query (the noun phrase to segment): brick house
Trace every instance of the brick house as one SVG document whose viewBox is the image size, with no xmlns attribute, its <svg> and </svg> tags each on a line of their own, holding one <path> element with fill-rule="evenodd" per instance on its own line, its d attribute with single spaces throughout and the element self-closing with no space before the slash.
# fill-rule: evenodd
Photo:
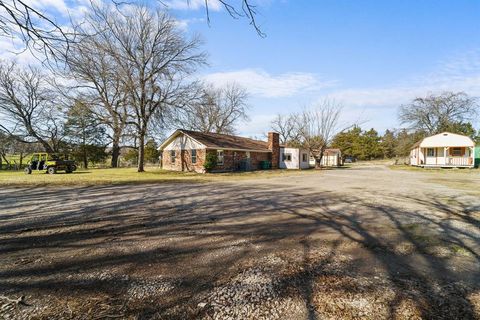
<svg viewBox="0 0 480 320">
<path fill-rule="evenodd" d="M 245 171 L 256 170 L 260 169 L 261 161 L 270 161 L 272 170 L 279 168 L 281 147 L 279 141 L 279 134 L 272 132 L 268 133 L 268 141 L 261 141 L 237 136 L 212 133 L 208 133 L 178 129 L 164 142 L 160 146 L 162 168 L 167 170 L 204 172 L 203 165 L 205 161 L 207 153 L 216 153 L 218 161 L 216 166 L 211 172 L 223 172 L 240 170 Z"/>
</svg>

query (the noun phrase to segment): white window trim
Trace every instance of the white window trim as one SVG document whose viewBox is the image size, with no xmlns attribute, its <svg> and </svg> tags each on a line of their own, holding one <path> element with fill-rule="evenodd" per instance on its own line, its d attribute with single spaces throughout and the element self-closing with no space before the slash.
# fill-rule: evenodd
<svg viewBox="0 0 480 320">
<path fill-rule="evenodd" d="M 192 164 L 196 164 L 197 162 L 197 149 L 191 149 L 191 158 Z M 193 156 L 193 152 L 195 152 L 195 156 Z"/>
<path fill-rule="evenodd" d="M 224 165 L 224 150 L 217 150 L 217 165 Z M 222 155 L 220 158 L 219 154 L 221 151 Z M 220 161 L 221 158 L 221 163 Z"/>
</svg>

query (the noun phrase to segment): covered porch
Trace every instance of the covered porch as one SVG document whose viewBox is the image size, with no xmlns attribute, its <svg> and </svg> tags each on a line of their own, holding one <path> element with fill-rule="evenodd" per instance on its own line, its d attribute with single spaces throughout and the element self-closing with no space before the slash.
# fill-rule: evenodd
<svg viewBox="0 0 480 320">
<path fill-rule="evenodd" d="M 424 156 L 424 160 L 422 165 L 426 167 L 474 167 L 474 147 L 466 146 L 461 147 L 432 147 L 420 148 L 421 152 Z"/>
</svg>

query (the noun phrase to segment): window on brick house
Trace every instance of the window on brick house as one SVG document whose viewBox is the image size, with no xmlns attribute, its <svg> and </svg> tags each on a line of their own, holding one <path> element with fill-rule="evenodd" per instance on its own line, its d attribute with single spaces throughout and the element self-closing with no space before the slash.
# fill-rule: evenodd
<svg viewBox="0 0 480 320">
<path fill-rule="evenodd" d="M 195 164 L 197 160 L 197 151 L 196 149 L 192 149 L 191 152 L 191 160 L 192 164 Z"/>
<path fill-rule="evenodd" d="M 175 150 L 171 150 L 170 153 L 170 160 L 173 164 L 175 162 L 176 154 Z"/>
<path fill-rule="evenodd" d="M 224 151 L 222 150 L 217 150 L 217 165 L 223 165 L 224 163 Z"/>
</svg>

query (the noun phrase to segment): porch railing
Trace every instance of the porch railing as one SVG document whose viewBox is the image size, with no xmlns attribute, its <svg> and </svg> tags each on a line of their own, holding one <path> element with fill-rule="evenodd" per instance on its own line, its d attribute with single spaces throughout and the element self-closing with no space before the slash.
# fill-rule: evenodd
<svg viewBox="0 0 480 320">
<path fill-rule="evenodd" d="M 472 159 L 471 157 L 447 157 L 447 165 L 456 166 L 469 166 L 473 164 Z"/>
</svg>

